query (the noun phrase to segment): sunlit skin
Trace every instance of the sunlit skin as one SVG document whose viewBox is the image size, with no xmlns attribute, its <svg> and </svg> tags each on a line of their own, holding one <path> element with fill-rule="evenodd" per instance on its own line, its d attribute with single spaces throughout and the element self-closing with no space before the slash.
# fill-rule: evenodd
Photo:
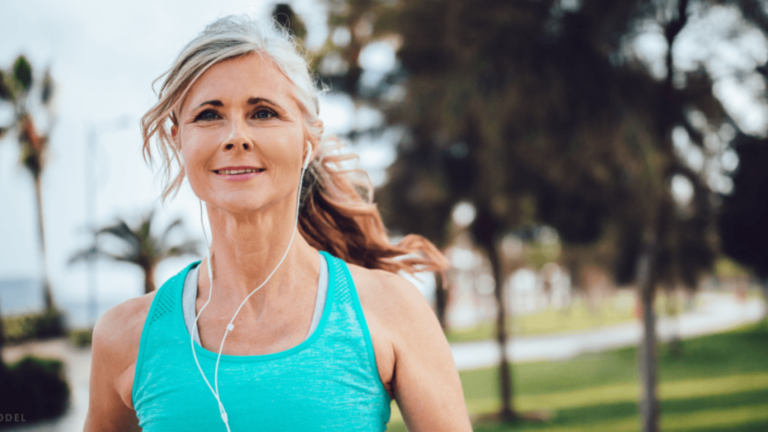
<svg viewBox="0 0 768 432">
<path fill-rule="evenodd" d="M 278 263 L 288 246 L 295 221 L 296 197 L 303 160 L 309 150 L 301 110 L 293 95 L 292 84 L 273 63 L 255 54 L 213 65 L 192 87 L 180 110 L 178 127 L 172 128 L 172 134 L 180 147 L 189 182 L 194 192 L 207 206 L 213 238 L 212 248 L 216 286 L 226 287 L 226 295 L 220 303 L 212 300 L 201 319 L 201 341 L 206 317 L 232 315 L 244 298 L 260 284 Z M 302 322 L 284 322 L 285 315 L 271 316 L 270 312 L 296 306 L 296 302 L 285 293 L 294 290 L 308 311 L 313 310 L 314 281 L 319 277 L 319 254 L 298 234 L 283 264 L 264 287 L 250 298 L 238 315 L 236 322 L 264 322 L 264 330 L 281 333 Z M 206 263 L 200 277 L 201 305 L 207 300 L 208 280 Z M 259 173 L 232 175 L 220 173 L 224 168 L 256 168 Z M 243 345 L 235 341 L 238 331 L 228 336 L 225 349 Z M 297 344 L 295 338 L 289 338 L 274 351 Z M 220 340 L 219 329 L 214 327 L 209 340 Z M 307 316 L 295 316 L 293 320 L 304 321 Z M 311 312 L 305 326 L 311 324 Z M 280 290 L 269 289 L 280 285 Z"/>
<path fill-rule="evenodd" d="M 291 83 L 271 61 L 253 54 L 215 64 L 193 85 L 182 105 L 172 135 L 182 154 L 187 177 L 194 192 L 207 206 L 213 238 L 214 295 L 198 321 L 202 347 L 217 353 L 226 326 L 239 305 L 271 273 L 287 249 L 294 226 L 299 177 L 310 139 Z M 471 431 L 465 407 L 461 386 L 448 345 L 431 308 L 415 287 L 398 275 L 379 270 L 370 270 L 350 264 L 350 269 L 371 335 L 379 376 L 387 391 L 396 400 L 410 431 Z M 235 330 L 228 335 L 222 354 L 232 355 L 259 355 L 283 351 L 301 343 L 309 330 L 317 294 L 320 254 L 297 233 L 284 262 L 265 286 L 252 296 L 234 320 Z M 89 411 L 85 431 L 139 431 L 131 396 L 141 333 L 155 292 L 113 307 L 100 318 L 94 331 Z M 199 272 L 196 312 L 200 310 L 209 298 L 208 264 L 205 259 Z M 259 172 L 236 175 L 223 170 L 252 168 Z"/>
</svg>

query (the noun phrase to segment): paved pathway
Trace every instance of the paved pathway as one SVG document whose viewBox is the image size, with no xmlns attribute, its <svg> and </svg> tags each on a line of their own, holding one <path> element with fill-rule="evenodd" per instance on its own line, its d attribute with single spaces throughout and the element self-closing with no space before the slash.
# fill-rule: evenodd
<svg viewBox="0 0 768 432">
<path fill-rule="evenodd" d="M 521 362 L 543 360 L 560 360 L 574 357 L 579 354 L 637 345 L 642 335 L 642 328 L 640 322 L 632 322 L 603 328 L 536 336 L 521 337 L 510 339 L 507 352 L 513 362 Z M 662 340 L 667 340 L 676 333 L 683 339 L 727 330 L 748 323 L 758 321 L 766 314 L 765 303 L 760 299 L 753 299 L 743 302 L 737 301 L 733 296 L 721 294 L 704 293 L 699 295 L 702 305 L 694 311 L 683 314 L 676 319 L 663 318 L 658 321 L 657 333 Z M 482 341 L 452 344 L 451 348 L 458 370 L 466 370 L 488 367 L 498 364 L 500 357 L 500 351 L 495 341 Z"/>
<path fill-rule="evenodd" d="M 55 339 L 4 348 L 3 357 L 6 362 L 16 361 L 27 353 L 64 359 L 66 366 L 66 372 L 72 391 L 72 401 L 69 409 L 61 418 L 46 422 L 19 426 L 5 429 L 14 432 L 82 432 L 87 412 L 90 363 L 90 349 L 73 347 L 66 339 Z M 509 354 L 514 362 L 542 360 L 557 360 L 573 357 L 581 353 L 605 350 L 634 345 L 640 340 L 641 330 L 639 323 L 628 323 L 599 329 L 546 335 L 516 338 L 510 341 Z M 703 305 L 695 311 L 684 314 L 676 321 L 661 319 L 659 323 L 659 334 L 662 340 L 667 339 L 675 329 L 682 339 L 722 331 L 761 319 L 766 313 L 764 302 L 756 298 L 743 303 L 735 300 L 732 296 L 719 294 L 700 294 Z M 493 366 L 498 363 L 500 353 L 494 341 L 479 341 L 452 345 L 451 349 L 458 368 L 464 370 Z"/>
</svg>

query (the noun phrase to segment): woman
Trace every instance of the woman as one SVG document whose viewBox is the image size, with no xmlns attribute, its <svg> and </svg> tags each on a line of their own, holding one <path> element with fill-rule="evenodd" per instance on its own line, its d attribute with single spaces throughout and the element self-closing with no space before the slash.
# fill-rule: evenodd
<svg viewBox="0 0 768 432">
<path fill-rule="evenodd" d="M 185 177 L 207 210 L 212 238 L 207 258 L 185 268 L 157 291 L 116 306 L 102 316 L 94 329 L 90 404 L 85 431 L 157 431 L 336 430 L 384 431 L 389 420 L 391 398 L 396 400 L 410 431 L 471 431 L 456 367 L 436 319 L 422 295 L 396 271 L 441 270 L 446 263 L 435 247 L 419 236 L 406 236 L 398 245 L 390 245 L 369 188 L 340 166 L 349 157 L 334 153 L 323 137 L 318 111 L 316 86 L 290 35 L 275 25 L 264 26 L 241 16 L 218 19 L 185 48 L 167 75 L 156 104 L 142 120 L 145 156 L 151 158 L 150 141 L 155 137 L 168 174 L 176 161 L 179 175 L 165 183 L 164 198 L 177 191 Z"/>
</svg>

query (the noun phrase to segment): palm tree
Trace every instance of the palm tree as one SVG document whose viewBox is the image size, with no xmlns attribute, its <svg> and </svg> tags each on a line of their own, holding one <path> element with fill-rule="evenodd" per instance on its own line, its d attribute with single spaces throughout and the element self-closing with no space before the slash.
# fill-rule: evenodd
<svg viewBox="0 0 768 432">
<path fill-rule="evenodd" d="M 38 224 L 41 245 L 43 290 L 46 313 L 51 313 L 55 308 L 47 272 L 46 257 L 46 250 L 41 183 L 42 175 L 45 165 L 48 148 L 49 138 L 53 123 L 52 101 L 54 88 L 52 78 L 49 71 L 45 72 L 40 83 L 39 95 L 34 90 L 34 82 L 32 69 L 30 64 L 24 56 L 19 56 L 14 63 L 13 69 L 7 74 L 0 71 L 0 103 L 7 103 L 13 106 L 14 115 L 12 121 L 9 125 L 0 127 L 0 138 L 10 131 L 16 132 L 21 151 L 21 161 L 31 174 L 34 180 L 37 208 Z M 33 92 L 39 98 L 40 106 L 34 108 L 45 112 L 47 116 L 46 129 L 42 132 L 34 121 L 30 107 L 30 96 Z"/>
<path fill-rule="evenodd" d="M 183 222 L 180 218 L 176 219 L 165 228 L 160 236 L 154 235 L 151 228 L 154 216 L 154 209 L 143 216 L 136 227 L 131 227 L 122 219 L 118 219 L 116 223 L 97 230 L 94 234 L 94 243 L 89 247 L 73 254 L 69 261 L 69 265 L 80 261 L 103 258 L 114 261 L 130 263 L 139 266 L 144 273 L 144 281 L 145 293 L 149 293 L 155 290 L 154 277 L 154 272 L 158 264 L 167 258 L 188 255 L 199 255 L 198 241 L 190 239 L 183 240 L 179 243 L 171 243 L 170 238 L 173 232 L 183 226 Z M 118 252 L 106 250 L 99 245 L 99 239 L 108 236 L 122 241 L 124 248 Z"/>
</svg>

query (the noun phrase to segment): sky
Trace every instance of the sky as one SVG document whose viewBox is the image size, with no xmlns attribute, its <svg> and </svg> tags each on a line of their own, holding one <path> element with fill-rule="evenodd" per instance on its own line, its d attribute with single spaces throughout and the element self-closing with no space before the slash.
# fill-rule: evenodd
<svg viewBox="0 0 768 432">
<path fill-rule="evenodd" d="M 49 66 L 57 84 L 55 125 L 51 139 L 50 154 L 42 183 L 47 244 L 48 270 L 56 301 L 66 306 L 86 302 L 88 295 L 84 264 L 67 266 L 68 257 L 87 244 L 85 197 L 86 178 L 96 178 L 96 224 L 101 227 L 121 216 L 130 222 L 151 209 L 156 209 L 160 228 L 180 216 L 190 236 L 202 239 L 197 200 L 186 182 L 177 197 L 161 206 L 160 199 L 161 184 L 150 167 L 142 160 L 139 119 L 155 100 L 151 83 L 165 72 L 185 44 L 217 17 L 243 12 L 256 17 L 267 17 L 274 3 L 265 1 L 160 1 L 136 0 L 129 2 L 28 0 L 2 3 L 0 17 L 0 67 L 7 68 L 20 53 L 27 56 L 38 73 Z M 765 128 L 767 110 L 754 95 L 762 91 L 763 82 L 736 73 L 768 60 L 763 37 L 749 31 L 724 43 L 714 44 L 705 37 L 728 31 L 739 19 L 726 10 L 696 17 L 675 48 L 682 68 L 694 68 L 703 63 L 721 76 L 714 89 L 745 130 L 759 132 Z M 40 274 L 41 266 L 32 178 L 19 163 L 18 145 L 9 138 L 0 141 L 0 280 L 34 278 Z M 142 294 L 143 284 L 141 270 L 130 265 L 99 262 L 97 297 L 108 306 Z M 371 126 L 382 119 L 370 109 L 356 109 L 350 99 L 327 94 L 321 97 L 321 117 L 329 133 L 342 133 L 356 126 Z M 353 148 L 360 156 L 360 167 L 367 170 L 376 185 L 384 181 L 384 168 L 395 159 L 391 136 L 376 142 L 367 142 Z M 712 177 L 719 187 L 729 187 L 718 158 L 728 150 L 724 133 L 715 134 L 710 155 L 688 144 L 685 136 L 676 137 L 676 147 L 688 159 L 708 170 L 708 161 L 715 160 Z M 291 3 L 309 28 L 307 44 L 311 52 L 327 38 L 326 16 L 320 1 L 302 0 Z M 666 51 L 658 29 L 650 28 L 635 39 L 632 46 L 656 73 Z M 383 43 L 376 43 L 362 52 L 360 63 L 374 78 L 395 65 L 394 53 Z M 165 260 L 156 271 L 157 286 L 191 262 L 192 257 Z M 85 164 L 88 132 L 98 130 L 94 163 Z M 682 179 L 673 185 L 683 196 L 691 190 Z M 5 121 L 10 113 L 0 111 L 0 121 Z M 122 118 L 124 127 L 115 127 Z"/>
</svg>

